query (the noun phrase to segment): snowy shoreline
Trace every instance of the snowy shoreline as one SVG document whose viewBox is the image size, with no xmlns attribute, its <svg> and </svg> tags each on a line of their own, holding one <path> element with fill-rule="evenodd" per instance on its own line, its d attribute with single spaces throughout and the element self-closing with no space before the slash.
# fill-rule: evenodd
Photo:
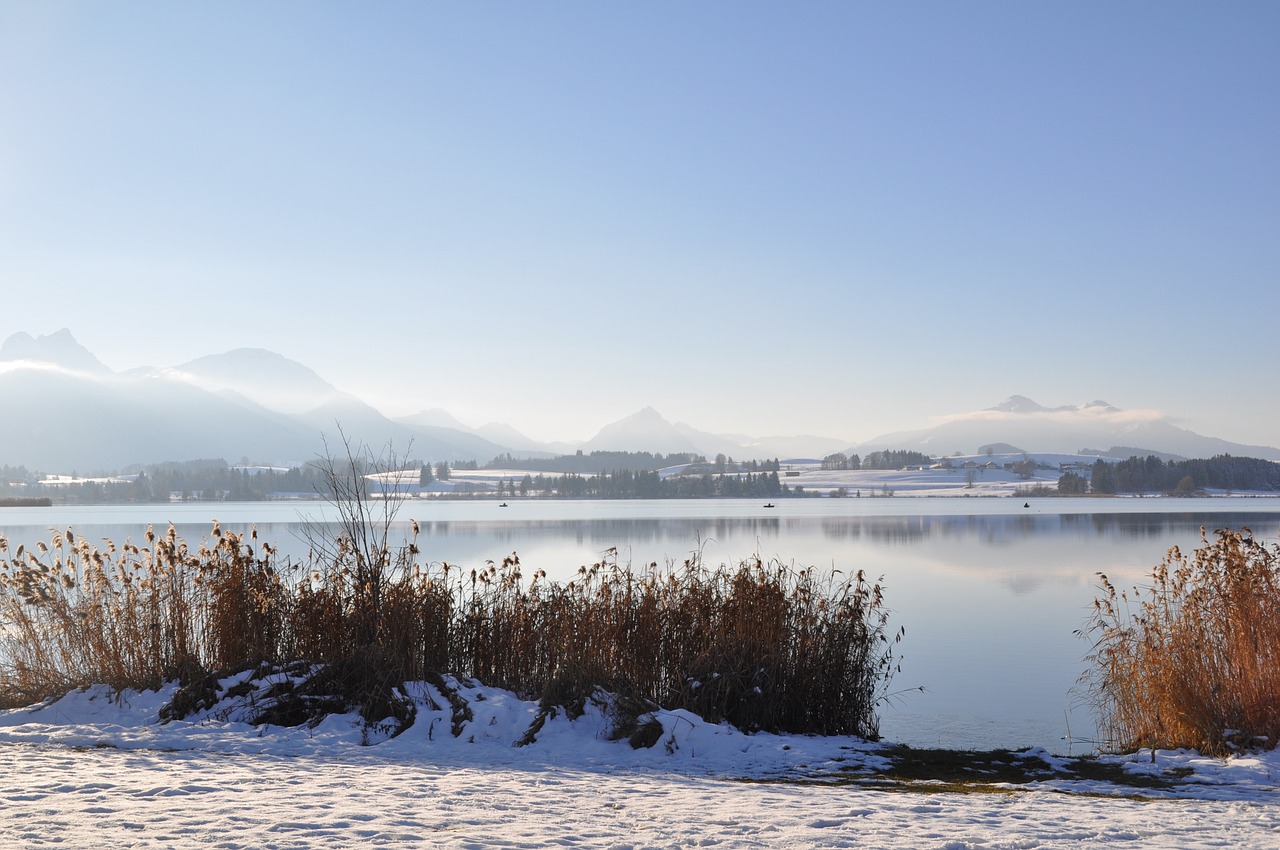
<svg viewBox="0 0 1280 850">
<path fill-rule="evenodd" d="M 880 775 L 892 765 L 892 746 L 853 739 L 744 733 L 682 712 L 658 712 L 664 735 L 654 747 L 634 749 L 624 740 L 608 741 L 609 717 L 597 704 L 572 721 L 562 711 L 548 717 L 529 746 L 516 746 L 538 712 L 538 705 L 502 691 L 459 681 L 473 715 L 454 736 L 450 708 L 420 685 L 408 686 L 420 712 L 415 723 L 397 737 L 372 742 L 356 715 L 330 715 L 313 727 L 256 727 L 234 720 L 226 703 L 183 720 L 160 723 L 159 710 L 177 688 L 116 694 L 101 686 L 36 706 L 0 712 L 0 766 L 8 777 L 0 834 L 6 846 L 38 846 L 63 840 L 79 846 L 353 847 L 373 844 L 468 847 L 874 846 L 885 847 L 1062 847 L 1137 840 L 1145 847 L 1271 847 L 1280 828 L 1280 758 L 1275 751 L 1220 760 L 1180 751 L 1102 757 L 1096 761 L 1135 777 L 1161 779 L 1153 788 L 1071 776 L 1065 760 L 1034 749 L 1014 756 L 1053 766 L 1053 773 L 1029 781 L 959 784 L 938 779 L 890 780 Z"/>
</svg>

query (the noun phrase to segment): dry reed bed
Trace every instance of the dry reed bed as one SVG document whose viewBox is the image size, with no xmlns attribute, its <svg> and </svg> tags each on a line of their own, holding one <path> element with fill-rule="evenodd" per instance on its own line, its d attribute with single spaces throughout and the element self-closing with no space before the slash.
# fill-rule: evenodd
<svg viewBox="0 0 1280 850">
<path fill-rule="evenodd" d="M 1258 543 L 1249 531 L 1219 530 L 1211 541 L 1202 529 L 1202 546 L 1188 557 L 1175 546 L 1152 572 L 1150 586 L 1121 592 L 1101 574 L 1102 593 L 1086 632 L 1095 639 L 1092 668 L 1084 680 L 1099 709 L 1104 739 L 1117 749 L 1189 747 L 1221 756 L 1240 749 L 1273 748 L 1280 742 L 1280 546 Z"/>
<path fill-rule="evenodd" d="M 277 558 L 269 544 L 221 530 L 215 523 L 211 536 L 194 550 L 170 528 L 161 535 L 148 528 L 142 545 L 105 541 L 99 548 L 68 530 L 53 532 L 50 543 L 11 552 L 0 537 L 0 702 L 13 707 L 93 683 L 144 689 L 178 678 L 188 682 L 208 672 L 307 659 L 388 691 L 394 684 L 447 672 L 485 682 L 552 705 L 571 705 L 601 686 L 638 704 L 687 709 L 713 721 L 726 720 L 743 729 L 877 737 L 876 709 L 896 668 L 895 649 L 903 632 L 890 633 L 880 586 L 859 573 L 849 576 L 757 560 L 709 569 L 696 556 L 680 565 L 620 566 L 613 551 L 566 582 L 549 581 L 541 570 L 526 578 L 515 555 L 477 570 L 419 563 L 416 536 L 396 549 L 364 547 L 343 538 L 301 563 Z M 370 720 L 368 695 L 351 695 Z"/>
</svg>

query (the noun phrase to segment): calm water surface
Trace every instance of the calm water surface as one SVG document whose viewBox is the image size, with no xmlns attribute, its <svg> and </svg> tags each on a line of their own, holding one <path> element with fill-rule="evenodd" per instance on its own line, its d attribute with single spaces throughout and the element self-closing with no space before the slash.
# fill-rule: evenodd
<svg viewBox="0 0 1280 850">
<path fill-rule="evenodd" d="M 1062 753 L 1092 750 L 1093 715 L 1073 692 L 1089 646 L 1072 633 L 1088 618 L 1099 571 L 1123 586 L 1141 581 L 1172 545 L 1189 550 L 1199 544 L 1201 529 L 1250 527 L 1258 538 L 1274 542 L 1280 534 L 1280 499 L 1032 499 L 1028 508 L 1018 499 L 860 499 L 781 500 L 772 510 L 747 500 L 631 501 L 512 501 L 506 509 L 493 502 L 408 502 L 400 509 L 401 530 L 406 534 L 411 517 L 420 523 L 423 557 L 470 568 L 517 551 L 526 570 L 541 569 L 561 580 L 616 546 L 620 561 L 636 564 L 681 562 L 697 549 L 712 564 L 759 556 L 881 577 L 894 626 L 906 626 L 902 668 L 893 685 L 904 693 L 881 710 L 883 736 L 919 746 L 980 747 L 1038 745 Z M 206 537 L 215 518 L 226 528 L 246 532 L 252 527 L 287 554 L 304 555 L 303 524 L 333 519 L 322 503 L 188 503 L 155 505 L 0 509 L 0 531 L 14 544 L 48 539 L 50 529 L 71 527 L 85 536 L 141 539 L 149 522 L 161 530 L 171 521 L 190 543 Z"/>
</svg>

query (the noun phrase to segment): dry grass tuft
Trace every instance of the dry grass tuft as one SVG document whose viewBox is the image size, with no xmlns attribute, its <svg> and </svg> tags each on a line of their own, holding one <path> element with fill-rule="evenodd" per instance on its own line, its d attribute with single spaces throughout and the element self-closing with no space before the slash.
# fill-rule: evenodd
<svg viewBox="0 0 1280 850">
<path fill-rule="evenodd" d="M 402 728 L 414 719 L 398 687 L 407 680 L 435 680 L 444 671 L 541 700 L 543 709 L 578 713 L 600 687 L 634 710 L 633 727 L 644 707 L 682 708 L 746 729 L 878 737 L 876 709 L 896 668 L 894 650 L 902 634 L 889 635 L 880 587 L 859 573 L 847 578 L 762 560 L 707 569 L 696 556 L 679 565 L 620 566 L 613 551 L 566 582 L 549 582 L 542 571 L 525 578 L 516 554 L 477 570 L 417 563 L 416 538 L 393 552 L 383 545 L 373 552 L 381 565 L 370 571 L 370 550 L 340 540 L 302 564 L 276 560 L 271 546 L 222 530 L 216 524 L 208 540 L 192 551 L 171 526 L 161 536 L 148 528 L 144 545 L 92 545 L 68 531 L 53 533 L 51 545 L 10 553 L 0 540 L 0 703 L 20 706 L 94 682 L 121 688 L 151 688 L 176 678 L 191 686 L 173 711 L 197 710 L 207 702 L 212 672 L 304 661 L 322 666 L 296 694 L 280 700 L 272 722 L 304 722 L 307 706 L 358 708 L 369 723 L 391 718 Z"/>
<path fill-rule="evenodd" d="M 1103 739 L 1116 749 L 1189 747 L 1220 756 L 1243 749 L 1274 748 L 1280 741 L 1280 546 L 1258 543 L 1246 528 L 1241 532 L 1221 530 L 1211 542 L 1202 530 L 1202 545 L 1189 558 L 1175 547 L 1152 572 L 1150 587 L 1118 592 L 1104 574 L 1101 578 L 1103 595 L 1095 601 L 1095 614 L 1084 631 L 1096 640 L 1091 659 L 1095 665 L 1084 681 L 1100 710 Z"/>
</svg>

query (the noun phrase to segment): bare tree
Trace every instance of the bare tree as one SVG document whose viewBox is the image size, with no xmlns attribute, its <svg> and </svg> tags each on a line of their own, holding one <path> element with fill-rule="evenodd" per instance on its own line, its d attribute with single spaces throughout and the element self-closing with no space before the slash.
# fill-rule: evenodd
<svg viewBox="0 0 1280 850">
<path fill-rule="evenodd" d="M 354 444 L 339 426 L 342 450 L 336 458 L 325 440 L 325 456 L 311 463 L 320 475 L 325 489 L 321 494 L 337 513 L 337 531 L 308 520 L 303 533 L 312 553 L 313 562 L 328 570 L 349 571 L 350 603 L 354 627 L 355 646 L 376 646 L 382 642 L 384 598 L 387 589 L 409 569 L 416 554 L 417 523 L 413 523 L 413 538 L 393 544 L 392 529 L 405 499 L 403 468 L 407 468 L 407 455 L 399 455 L 391 444 L 378 456 L 364 443 Z M 370 493 L 370 483 L 376 484 L 378 493 Z M 412 475 L 416 481 L 417 469 L 412 468 Z"/>
</svg>

